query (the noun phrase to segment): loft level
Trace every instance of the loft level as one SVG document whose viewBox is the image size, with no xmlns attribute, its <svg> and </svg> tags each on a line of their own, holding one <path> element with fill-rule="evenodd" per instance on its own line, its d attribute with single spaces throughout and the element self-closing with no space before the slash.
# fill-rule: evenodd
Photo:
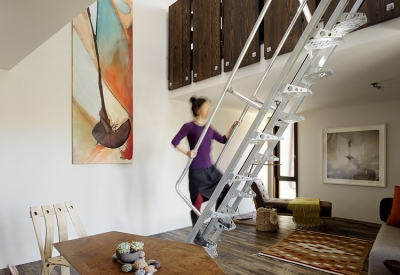
<svg viewBox="0 0 400 275">
<path fill-rule="evenodd" d="M 169 7 L 169 40 L 168 83 L 169 91 L 231 71 L 235 64 L 243 46 L 264 4 L 265 1 L 243 0 L 206 0 L 178 0 Z M 293 15 L 286 12 L 286 7 L 290 6 L 294 13 L 299 6 L 299 0 L 273 0 L 264 18 L 264 24 L 253 40 L 243 60 L 241 67 L 257 63 L 262 59 L 268 59 L 272 57 Z M 393 9 L 388 8 L 387 4 L 394 1 L 365 0 L 358 12 L 365 14 L 369 21 L 360 28 L 368 27 L 400 16 L 400 5 L 395 4 Z M 307 20 L 304 13 L 292 30 L 287 41 L 283 46 L 280 55 L 292 51 L 306 25 Z M 330 17 L 339 0 L 332 0 L 322 19 L 320 28 L 324 26 L 324 18 Z M 307 4 L 311 14 L 315 11 L 317 4 L 321 1 L 315 0 L 307 0 Z M 349 12 L 355 1 L 351 0 L 345 12 Z M 263 43 L 264 51 L 263 57 L 259 46 Z M 280 16 L 271 16 L 278 13 Z"/>
</svg>

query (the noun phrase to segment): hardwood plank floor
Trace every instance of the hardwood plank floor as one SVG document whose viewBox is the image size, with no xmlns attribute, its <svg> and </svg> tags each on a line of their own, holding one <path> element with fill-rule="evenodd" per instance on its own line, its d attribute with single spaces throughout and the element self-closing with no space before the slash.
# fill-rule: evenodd
<svg viewBox="0 0 400 275">
<path fill-rule="evenodd" d="M 257 256 L 257 253 L 268 247 L 277 243 L 294 231 L 296 227 L 292 220 L 292 216 L 279 216 L 279 230 L 272 232 L 265 232 L 257 231 L 255 226 L 251 226 L 237 223 L 237 227 L 235 230 L 221 234 L 217 249 L 219 256 L 214 259 L 227 275 L 240 275 L 245 274 L 264 275 L 268 274 L 279 275 L 308 275 L 312 274 L 321 275 L 328 273 L 321 272 L 301 266 L 280 261 L 264 257 Z M 377 234 L 380 228 L 380 224 L 369 223 L 337 218 L 326 218 L 324 226 L 301 229 L 336 235 L 356 238 L 368 240 L 375 240 Z M 191 227 L 187 227 L 180 229 L 158 234 L 151 236 L 158 238 L 184 242 L 190 232 Z M 17 266 L 21 275 L 36 275 L 40 274 L 41 263 L 38 261 Z M 367 257 L 361 275 L 368 275 L 368 259 Z M 7 269 L 0 269 L 0 275 L 8 275 Z M 52 273 L 54 275 L 60 275 L 59 269 L 55 269 Z M 255 225 L 255 218 L 245 222 Z M 80 275 L 73 268 L 70 275 Z"/>
</svg>

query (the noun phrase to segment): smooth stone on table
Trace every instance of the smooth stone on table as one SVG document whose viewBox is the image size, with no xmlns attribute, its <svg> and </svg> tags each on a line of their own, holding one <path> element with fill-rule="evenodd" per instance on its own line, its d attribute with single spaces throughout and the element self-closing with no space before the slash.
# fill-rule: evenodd
<svg viewBox="0 0 400 275">
<path fill-rule="evenodd" d="M 133 268 L 138 269 L 143 269 L 148 266 L 146 262 L 144 261 L 146 260 L 140 259 L 136 261 L 133 264 Z"/>
<path fill-rule="evenodd" d="M 149 265 L 145 267 L 144 270 L 145 270 L 147 274 L 152 274 L 156 272 L 157 270 L 154 265 Z"/>
<path fill-rule="evenodd" d="M 129 272 L 133 270 L 133 268 L 132 264 L 124 264 L 121 268 L 122 271 L 125 272 Z"/>
<path fill-rule="evenodd" d="M 146 275 L 146 271 L 142 269 L 137 270 L 135 271 L 135 275 Z"/>
<path fill-rule="evenodd" d="M 148 260 L 147 263 L 148 265 L 152 265 L 155 266 L 156 269 L 159 269 L 161 267 L 161 263 L 159 261 L 152 259 L 150 260 Z"/>
</svg>

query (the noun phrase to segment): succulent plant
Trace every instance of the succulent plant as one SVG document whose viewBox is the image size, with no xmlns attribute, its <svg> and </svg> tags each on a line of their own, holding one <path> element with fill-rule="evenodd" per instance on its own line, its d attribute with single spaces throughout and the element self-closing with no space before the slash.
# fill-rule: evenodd
<svg viewBox="0 0 400 275">
<path fill-rule="evenodd" d="M 122 254 L 124 253 L 128 253 L 130 252 L 131 244 L 127 242 L 123 242 L 119 244 L 118 243 L 117 250 L 116 248 L 117 252 L 118 252 Z"/>
<path fill-rule="evenodd" d="M 130 248 L 135 251 L 138 251 L 143 250 L 144 247 L 144 243 L 142 242 L 134 242 L 134 241 L 130 244 Z"/>
</svg>

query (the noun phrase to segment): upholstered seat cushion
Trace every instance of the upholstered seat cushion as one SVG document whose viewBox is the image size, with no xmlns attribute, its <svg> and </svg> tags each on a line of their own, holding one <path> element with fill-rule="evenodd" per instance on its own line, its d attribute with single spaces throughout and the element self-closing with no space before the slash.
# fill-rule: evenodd
<svg viewBox="0 0 400 275">
<path fill-rule="evenodd" d="M 385 267 L 384 262 L 386 260 L 400 260 L 400 238 L 398 237 L 400 234 L 400 228 L 395 227 L 387 225 L 386 221 L 391 211 L 392 206 L 393 198 L 383 198 L 380 203 L 380 214 L 381 218 L 385 223 L 382 224 L 370 252 L 369 259 L 369 263 L 368 274 L 373 275 L 377 274 L 382 275 L 391 274 L 391 272 Z"/>
<path fill-rule="evenodd" d="M 288 204 L 293 200 L 289 199 L 278 199 L 274 198 L 276 199 L 271 199 L 269 200 L 271 201 L 265 202 L 263 207 L 269 207 L 276 208 L 278 213 L 285 214 L 291 213 L 287 208 Z M 321 217 L 331 217 L 332 215 L 332 203 L 327 201 L 320 201 L 321 215 Z"/>
<path fill-rule="evenodd" d="M 278 214 L 292 214 L 287 208 L 289 203 L 293 200 L 291 199 L 270 198 L 266 189 L 261 179 L 255 179 L 252 185 L 252 189 L 257 195 L 254 199 L 257 208 L 260 207 L 271 207 L 277 209 Z M 320 201 L 321 213 L 321 217 L 332 217 L 332 203 L 327 201 Z"/>
<path fill-rule="evenodd" d="M 400 238 L 398 237 L 400 234 L 400 229 L 396 227 L 390 226 L 385 223 L 383 223 L 378 233 L 370 252 L 369 259 L 369 263 L 368 274 L 372 275 L 377 274 L 382 275 L 391 274 L 384 265 L 384 261 L 389 259 L 396 260 L 400 260 Z"/>
</svg>

